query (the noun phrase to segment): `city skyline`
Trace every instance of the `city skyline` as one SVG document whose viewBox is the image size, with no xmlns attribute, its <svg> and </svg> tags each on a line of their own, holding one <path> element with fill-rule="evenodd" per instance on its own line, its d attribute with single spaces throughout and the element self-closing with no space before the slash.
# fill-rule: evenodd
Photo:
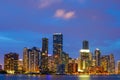
<svg viewBox="0 0 120 80">
<path fill-rule="evenodd" d="M 120 33 L 119 35 L 120 27 L 120 4 L 119 6 L 120 1 L 118 0 L 111 0 L 113 1 L 105 0 L 90 0 L 92 1 L 84 0 L 35 0 L 37 1 L 29 0 L 13 0 L 9 1 L 7 0 L 3 0 L 1 1 L 0 2 L 0 11 L 1 9 L 0 18 L 0 57 L 1 59 L 0 64 L 3 64 L 3 60 L 4 54 L 11 52 L 15 52 L 20 54 L 20 58 L 22 58 L 23 50 L 24 46 L 25 47 L 31 48 L 35 46 L 36 47 L 42 48 L 42 38 L 46 37 L 47 38 L 49 39 L 49 52 L 47 52 L 51 54 L 53 53 L 52 49 L 53 45 L 52 38 L 53 33 L 60 32 L 64 35 L 63 36 L 64 40 L 63 41 L 64 45 L 63 50 L 68 53 L 69 53 L 70 57 L 77 58 L 78 55 L 79 57 L 79 51 L 82 47 L 82 41 L 84 40 L 88 40 L 90 45 L 89 47 L 92 53 L 96 50 L 94 49 L 99 48 L 101 52 L 101 55 L 106 55 L 112 53 L 114 54 L 115 58 L 116 61 L 120 59 L 120 54 L 119 56 L 120 50 Z"/>
</svg>

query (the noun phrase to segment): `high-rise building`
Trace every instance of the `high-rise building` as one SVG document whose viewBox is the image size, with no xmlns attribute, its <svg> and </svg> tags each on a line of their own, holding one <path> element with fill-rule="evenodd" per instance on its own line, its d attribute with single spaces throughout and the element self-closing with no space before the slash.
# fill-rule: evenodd
<svg viewBox="0 0 120 80">
<path fill-rule="evenodd" d="M 100 62 L 101 54 L 100 50 L 97 48 L 96 47 L 95 54 L 96 66 L 100 66 Z"/>
<path fill-rule="evenodd" d="M 110 72 L 110 59 L 109 55 L 105 55 L 101 57 L 101 68 L 102 66 L 104 70 L 102 71 L 106 72 Z"/>
<path fill-rule="evenodd" d="M 0 64 L 0 70 L 2 70 L 2 64 Z"/>
<path fill-rule="evenodd" d="M 62 64 L 66 65 L 65 66 L 65 72 L 68 72 L 68 66 L 69 58 L 69 54 L 65 53 L 67 52 L 62 52 L 61 61 L 62 59 Z"/>
<path fill-rule="evenodd" d="M 110 67 L 109 65 L 110 69 L 110 73 L 113 73 L 114 75 L 115 71 L 115 64 L 114 55 L 112 54 L 110 54 Z"/>
<path fill-rule="evenodd" d="M 24 60 L 20 59 L 18 61 L 18 71 L 19 73 L 23 73 L 23 61 Z"/>
<path fill-rule="evenodd" d="M 47 73 L 48 71 L 48 39 L 47 38 L 43 38 L 42 41 L 42 48 L 41 59 L 41 63 L 40 67 L 41 69 L 41 73 Z"/>
<path fill-rule="evenodd" d="M 48 38 L 42 38 L 42 53 L 46 53 L 48 56 Z"/>
<path fill-rule="evenodd" d="M 117 71 L 119 75 L 120 73 L 120 61 L 118 61 L 117 64 Z"/>
<path fill-rule="evenodd" d="M 32 49 L 24 48 L 23 55 L 23 71 L 26 73 L 39 73 L 39 64 L 40 66 L 39 62 L 40 56 L 41 53 L 39 48 L 33 47 Z"/>
<path fill-rule="evenodd" d="M 88 41 L 84 40 L 83 43 L 83 49 L 80 50 L 80 59 L 82 62 L 81 61 L 82 65 L 81 63 L 82 67 L 81 69 L 83 69 L 81 71 L 87 72 L 88 67 L 91 66 L 92 54 L 90 53 Z"/>
<path fill-rule="evenodd" d="M 60 33 L 54 33 L 53 38 L 53 55 L 56 66 L 55 70 L 56 69 L 57 72 L 57 66 L 59 66 L 59 64 L 62 64 L 61 56 L 63 51 L 63 35 Z"/>
<path fill-rule="evenodd" d="M 83 49 L 89 49 L 89 42 L 86 40 L 84 40 L 83 43 Z"/>
<path fill-rule="evenodd" d="M 53 56 L 49 55 L 48 58 L 48 66 L 49 72 L 53 72 L 54 74 L 55 70 L 55 66 L 56 68 L 54 61 Z"/>
<path fill-rule="evenodd" d="M 13 52 L 6 54 L 4 56 L 4 70 L 8 72 L 6 73 L 10 73 L 13 74 L 18 72 L 18 65 L 19 55 L 16 53 L 11 53 Z"/>
<path fill-rule="evenodd" d="M 53 55 L 58 55 L 59 57 L 62 52 L 63 50 L 63 37 L 62 33 L 54 33 L 53 38 Z"/>
<path fill-rule="evenodd" d="M 69 58 L 68 69 L 68 73 L 72 74 L 78 72 L 78 60 Z"/>
</svg>

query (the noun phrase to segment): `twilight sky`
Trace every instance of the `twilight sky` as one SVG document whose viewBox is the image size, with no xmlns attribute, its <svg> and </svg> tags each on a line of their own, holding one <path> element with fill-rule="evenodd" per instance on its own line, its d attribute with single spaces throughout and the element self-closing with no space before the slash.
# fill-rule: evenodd
<svg viewBox="0 0 120 80">
<path fill-rule="evenodd" d="M 49 38 L 49 53 L 52 54 L 52 37 L 53 33 L 59 32 L 63 33 L 64 39 L 64 51 L 68 53 L 71 57 L 76 58 L 79 56 L 79 51 L 82 47 L 82 41 L 84 40 L 88 40 L 90 44 L 90 49 L 93 54 L 95 49 L 95 48 L 99 48 L 101 51 L 103 56 L 104 55 L 112 53 L 115 55 L 115 59 L 118 60 L 120 59 L 120 0 L 0 0 L 0 63 L 4 64 L 3 63 L 3 58 L 5 53 L 12 52 L 16 52 L 20 54 L 20 58 L 22 58 L 23 50 L 24 47 L 28 47 L 31 48 L 34 46 L 41 48 L 41 41 L 42 37 L 46 37 Z"/>
</svg>

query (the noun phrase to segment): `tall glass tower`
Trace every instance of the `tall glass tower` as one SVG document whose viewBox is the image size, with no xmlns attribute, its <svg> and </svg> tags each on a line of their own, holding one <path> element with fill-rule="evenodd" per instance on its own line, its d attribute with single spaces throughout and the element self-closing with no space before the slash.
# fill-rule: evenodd
<svg viewBox="0 0 120 80">
<path fill-rule="evenodd" d="M 53 55 L 58 55 L 59 57 L 62 52 L 63 50 L 63 37 L 62 33 L 54 33 L 53 38 Z"/>
<path fill-rule="evenodd" d="M 61 65 L 59 64 L 62 64 L 62 59 L 63 45 L 63 37 L 62 33 L 54 33 L 53 38 L 53 56 L 55 64 L 55 72 L 59 72 L 58 71 L 59 68 L 57 68 Z"/>
</svg>

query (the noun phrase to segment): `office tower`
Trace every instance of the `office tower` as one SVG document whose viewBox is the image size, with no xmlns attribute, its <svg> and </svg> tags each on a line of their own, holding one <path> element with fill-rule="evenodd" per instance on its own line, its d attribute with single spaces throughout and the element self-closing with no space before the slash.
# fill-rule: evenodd
<svg viewBox="0 0 120 80">
<path fill-rule="evenodd" d="M 11 52 L 9 53 L 4 55 L 4 70 L 8 72 L 6 73 L 10 73 L 13 74 L 18 72 L 18 63 L 19 55 L 17 53 L 13 53 Z"/>
<path fill-rule="evenodd" d="M 110 72 L 110 67 L 109 69 L 110 65 L 110 56 L 109 55 L 105 55 L 101 57 L 101 67 L 103 67 L 103 72 Z"/>
<path fill-rule="evenodd" d="M 117 69 L 119 75 L 120 73 L 120 61 L 118 61 L 117 64 Z"/>
<path fill-rule="evenodd" d="M 68 72 L 68 66 L 69 58 L 69 54 L 65 52 L 62 52 L 61 58 L 62 62 L 63 65 L 64 63 L 65 67 L 65 72 Z"/>
<path fill-rule="evenodd" d="M 2 70 L 2 64 L 0 64 L 0 70 Z"/>
<path fill-rule="evenodd" d="M 48 54 L 48 38 L 42 38 L 42 53 L 46 53 L 47 56 Z"/>
<path fill-rule="evenodd" d="M 88 67 L 91 66 L 92 54 L 90 52 L 89 48 L 88 41 L 84 40 L 83 43 L 83 49 L 80 50 L 80 58 L 82 62 L 81 62 L 82 64 L 82 68 L 81 69 L 85 72 L 87 72 Z"/>
<path fill-rule="evenodd" d="M 63 51 L 63 35 L 60 33 L 54 33 L 53 38 L 53 55 L 56 66 L 55 70 L 56 70 L 57 73 L 57 67 L 60 65 L 58 64 L 62 64 L 61 55 Z"/>
<path fill-rule="evenodd" d="M 23 73 L 23 61 L 24 60 L 20 59 L 18 61 L 18 71 L 19 73 Z"/>
<path fill-rule="evenodd" d="M 41 64 L 40 69 L 41 67 L 41 73 L 47 73 L 48 71 L 48 39 L 46 38 L 42 38 L 42 47 L 41 60 Z"/>
<path fill-rule="evenodd" d="M 30 60 L 29 56 L 30 52 L 29 54 L 30 50 L 29 52 L 30 49 L 26 48 L 24 48 L 23 53 L 23 71 L 26 73 L 30 72 L 29 71 L 29 60 L 30 62 L 29 58 Z"/>
<path fill-rule="evenodd" d="M 91 56 L 93 57 L 92 62 L 92 66 L 96 66 L 96 63 L 95 56 Z"/>
<path fill-rule="evenodd" d="M 87 40 L 84 40 L 83 43 L 83 49 L 89 49 L 89 44 Z"/>
<path fill-rule="evenodd" d="M 68 73 L 72 74 L 78 72 L 78 61 L 75 59 L 73 59 L 69 58 L 68 69 Z"/>
<path fill-rule="evenodd" d="M 48 58 L 48 66 L 49 72 L 50 72 L 54 73 L 55 71 L 55 65 L 54 61 L 53 56 L 49 55 Z"/>
<path fill-rule="evenodd" d="M 63 49 L 63 35 L 60 33 L 54 33 L 53 38 L 53 55 L 57 55 L 59 58 L 61 53 L 62 53 Z"/>
<path fill-rule="evenodd" d="M 96 47 L 95 54 L 96 66 L 100 66 L 100 61 L 101 53 L 99 49 L 97 48 Z"/>
<path fill-rule="evenodd" d="M 23 55 L 23 69 L 25 73 L 39 73 L 39 57 L 41 53 L 39 49 L 40 48 L 33 47 L 32 49 L 24 48 Z"/>
<path fill-rule="evenodd" d="M 113 73 L 114 75 L 115 71 L 115 64 L 114 55 L 112 54 L 110 54 L 110 73 Z"/>
</svg>

